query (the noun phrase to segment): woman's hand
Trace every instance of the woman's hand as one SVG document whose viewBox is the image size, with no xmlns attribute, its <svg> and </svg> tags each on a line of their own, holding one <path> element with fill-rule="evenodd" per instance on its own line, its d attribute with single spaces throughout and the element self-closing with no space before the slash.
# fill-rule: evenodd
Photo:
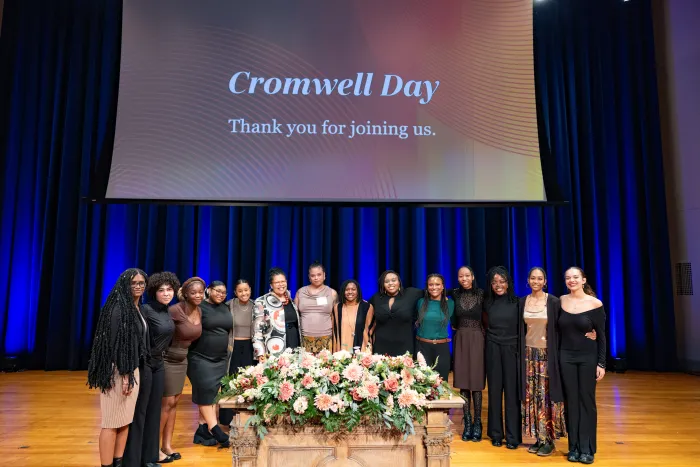
<svg viewBox="0 0 700 467">
<path fill-rule="evenodd" d="M 585 334 L 585 335 L 587 338 L 595 341 L 597 338 L 597 334 L 595 330 L 593 330 Z"/>
<path fill-rule="evenodd" d="M 604 378 L 605 374 L 605 369 L 599 366 L 597 366 L 596 369 L 596 381 L 598 382 L 602 380 Z"/>
<path fill-rule="evenodd" d="M 127 375 L 123 375 L 122 380 L 122 391 L 124 396 L 128 396 L 132 393 L 133 387 L 130 387 L 129 381 L 131 376 Z"/>
</svg>

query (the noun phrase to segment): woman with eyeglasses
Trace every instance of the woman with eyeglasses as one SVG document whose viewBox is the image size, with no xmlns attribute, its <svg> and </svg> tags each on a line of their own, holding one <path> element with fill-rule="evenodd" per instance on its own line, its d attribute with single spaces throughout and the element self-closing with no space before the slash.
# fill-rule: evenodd
<svg viewBox="0 0 700 467">
<path fill-rule="evenodd" d="M 206 300 L 201 304 L 202 314 L 202 336 L 190 346 L 188 354 L 188 369 L 187 374 L 192 386 L 192 401 L 199 407 L 199 425 L 194 435 L 194 443 L 212 447 L 218 443 L 223 447 L 228 447 L 229 443 L 228 437 L 218 424 L 215 400 L 220 389 L 221 379 L 227 374 L 230 332 L 233 327 L 233 317 L 228 307 L 225 303 L 227 292 L 226 285 L 220 281 L 212 281 L 205 291 Z"/>
<path fill-rule="evenodd" d="M 286 274 L 282 269 L 274 267 L 268 273 L 270 288 L 270 292 L 256 299 L 254 303 L 253 314 L 253 342 L 254 358 L 262 361 L 269 355 L 277 355 L 281 353 L 287 348 L 298 348 L 301 344 L 301 332 L 297 307 L 289 297 L 287 278 Z"/>
<path fill-rule="evenodd" d="M 192 277 L 185 281 L 177 294 L 179 303 L 169 307 L 168 311 L 175 324 L 175 331 L 170 345 L 163 358 L 165 371 L 165 387 L 161 404 L 161 420 L 160 424 L 161 436 L 161 450 L 167 458 L 174 460 L 182 459 L 180 453 L 173 450 L 172 444 L 176 415 L 176 408 L 184 387 L 188 363 L 187 356 L 190 345 L 201 336 L 202 331 L 200 306 L 204 297 L 205 282 L 200 277 Z"/>
<path fill-rule="evenodd" d="M 519 302 L 514 292 L 512 277 L 503 266 L 496 266 L 488 272 L 488 288 L 485 295 L 484 306 L 487 324 L 486 331 L 486 349 L 485 354 L 488 388 L 488 422 L 487 433 L 495 447 L 500 447 L 504 438 L 502 404 L 505 400 L 505 439 L 507 449 L 515 449 L 522 442 L 520 406 L 519 401 L 519 368 L 518 349 L 520 330 L 522 326 L 522 316 L 519 311 Z"/>
<path fill-rule="evenodd" d="M 140 368 L 147 357 L 148 341 L 148 326 L 139 309 L 140 301 L 146 286 L 147 275 L 140 269 L 132 268 L 123 272 L 110 292 L 100 313 L 88 365 L 88 387 L 100 389 L 100 406 L 102 418 L 99 445 L 101 466 L 122 466 L 124 453 L 129 431 L 129 427 L 133 420 L 140 384 Z"/>
</svg>

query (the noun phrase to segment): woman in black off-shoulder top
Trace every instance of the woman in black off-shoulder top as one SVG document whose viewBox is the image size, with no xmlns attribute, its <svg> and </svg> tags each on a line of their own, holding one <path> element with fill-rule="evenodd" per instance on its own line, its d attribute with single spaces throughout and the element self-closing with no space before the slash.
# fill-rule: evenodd
<svg viewBox="0 0 700 467">
<path fill-rule="evenodd" d="M 593 463 L 596 450 L 597 412 L 595 397 L 596 383 L 604 378 L 606 357 L 605 312 L 602 302 L 596 298 L 592 288 L 587 283 L 585 273 L 579 267 L 570 267 L 565 274 L 565 281 L 570 293 L 561 297 L 561 311 L 558 323 L 561 338 L 560 351 L 560 362 L 562 381 L 564 386 L 569 448 L 568 461 L 589 464 Z M 586 333 L 596 330 L 597 337 L 595 341 L 587 338 Z"/>
</svg>

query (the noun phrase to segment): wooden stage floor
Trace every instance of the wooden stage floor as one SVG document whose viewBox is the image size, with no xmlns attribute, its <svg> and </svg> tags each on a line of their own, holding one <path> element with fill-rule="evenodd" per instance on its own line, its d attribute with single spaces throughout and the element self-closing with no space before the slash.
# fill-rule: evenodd
<svg viewBox="0 0 700 467">
<path fill-rule="evenodd" d="M 694 466 L 700 463 L 700 377 L 682 374 L 633 373 L 608 375 L 598 388 L 599 442 L 595 465 L 620 467 L 627 466 Z M 86 389 L 86 372 L 23 372 L 0 375 L 0 466 L 99 466 L 97 442 L 100 421 L 98 392 Z M 545 459 L 528 454 L 525 445 L 514 451 L 492 447 L 486 438 L 481 443 L 461 442 L 461 413 L 453 413 L 455 437 L 452 446 L 452 466 L 513 466 L 529 464 L 570 465 L 564 456 L 566 440 L 556 442 L 561 451 Z M 231 466 L 229 451 L 192 445 L 192 436 L 196 426 L 196 410 L 187 390 L 179 405 L 174 444 L 184 458 L 171 464 L 175 467 L 198 466 Z"/>
</svg>

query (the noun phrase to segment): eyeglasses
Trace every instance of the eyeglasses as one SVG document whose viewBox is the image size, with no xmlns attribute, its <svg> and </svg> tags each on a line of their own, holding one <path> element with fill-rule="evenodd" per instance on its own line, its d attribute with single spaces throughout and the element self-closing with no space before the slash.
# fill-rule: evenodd
<svg viewBox="0 0 700 467">
<path fill-rule="evenodd" d="M 132 288 L 144 288 L 146 285 L 146 283 L 144 282 L 132 282 L 131 285 Z"/>
<path fill-rule="evenodd" d="M 216 292 L 218 294 L 222 295 L 226 295 L 227 293 L 227 291 L 226 290 L 216 289 L 211 289 L 212 292 Z"/>
</svg>

